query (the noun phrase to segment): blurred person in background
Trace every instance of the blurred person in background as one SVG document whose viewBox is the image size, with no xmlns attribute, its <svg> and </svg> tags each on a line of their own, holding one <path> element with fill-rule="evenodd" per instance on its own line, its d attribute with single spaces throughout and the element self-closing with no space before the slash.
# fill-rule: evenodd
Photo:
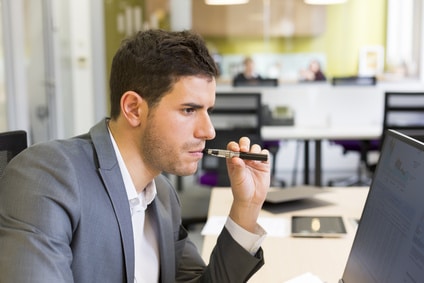
<svg viewBox="0 0 424 283">
<path fill-rule="evenodd" d="M 304 70 L 301 70 L 300 75 L 300 80 L 303 81 L 326 81 L 326 77 L 323 71 L 322 70 L 320 62 L 317 60 L 312 60 L 309 64 L 308 69 Z"/>
</svg>

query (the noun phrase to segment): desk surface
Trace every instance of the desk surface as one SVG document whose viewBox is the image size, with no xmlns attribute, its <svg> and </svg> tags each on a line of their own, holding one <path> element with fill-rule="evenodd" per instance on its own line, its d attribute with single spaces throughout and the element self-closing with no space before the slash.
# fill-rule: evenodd
<svg viewBox="0 0 424 283">
<path fill-rule="evenodd" d="M 382 133 L 382 127 L 375 125 L 361 126 L 332 126 L 328 127 L 320 126 L 263 126 L 261 129 L 262 138 L 267 139 L 278 139 L 282 140 L 287 139 L 322 140 L 323 139 L 343 140 L 347 139 L 366 140 L 379 139 Z"/>
<path fill-rule="evenodd" d="M 356 231 L 356 227 L 352 219 L 359 219 L 368 193 L 368 188 L 362 187 L 334 188 L 330 192 L 322 194 L 304 202 L 273 206 L 272 211 L 263 209 L 260 217 L 281 217 L 289 219 L 293 215 L 342 215 L 348 234 L 342 238 L 313 238 L 267 237 L 264 241 L 262 246 L 265 256 L 265 265 L 253 276 L 249 282 L 271 283 L 276 282 L 281 283 L 307 272 L 315 274 L 322 280 L 329 283 L 337 283 L 343 272 Z M 216 188 L 212 190 L 208 216 L 227 216 L 232 200 L 231 190 L 227 188 Z M 204 237 L 202 256 L 207 263 L 209 256 L 216 241 L 216 236 L 209 235 Z"/>
</svg>

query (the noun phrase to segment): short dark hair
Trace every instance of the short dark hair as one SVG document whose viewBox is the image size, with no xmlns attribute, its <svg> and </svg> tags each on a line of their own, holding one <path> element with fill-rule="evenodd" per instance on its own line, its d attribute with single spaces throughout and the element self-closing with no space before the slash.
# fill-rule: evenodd
<svg viewBox="0 0 424 283">
<path fill-rule="evenodd" d="M 120 101 L 123 94 L 127 91 L 135 91 L 148 102 L 149 107 L 154 107 L 166 93 L 170 91 L 175 83 L 180 78 L 184 76 L 203 76 L 211 79 L 217 76 L 218 72 L 215 62 L 209 52 L 204 41 L 199 35 L 189 31 L 183 31 L 173 32 L 157 29 L 139 32 L 133 36 L 123 41 L 113 59 L 112 64 L 110 78 L 110 90 L 111 118 L 116 119 L 120 113 Z"/>
</svg>

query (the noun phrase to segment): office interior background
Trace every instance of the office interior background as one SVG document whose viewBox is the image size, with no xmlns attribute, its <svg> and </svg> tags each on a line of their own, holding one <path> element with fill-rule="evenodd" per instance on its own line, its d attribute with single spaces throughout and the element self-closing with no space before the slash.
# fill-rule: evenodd
<svg viewBox="0 0 424 283">
<path fill-rule="evenodd" d="M 65 138 L 88 131 L 95 122 L 108 115 L 108 71 L 112 57 L 122 39 L 139 30 L 150 28 L 162 28 L 172 30 L 193 29 L 202 34 L 220 66 L 221 74 L 218 80 L 218 90 L 228 87 L 232 76 L 240 70 L 243 57 L 248 55 L 254 58 L 257 69 L 263 76 L 277 78 L 280 82 L 281 98 L 290 93 L 311 92 L 332 88 L 330 84 L 304 86 L 299 81 L 299 72 L 313 59 L 319 60 L 328 79 L 341 76 L 376 75 L 378 79 L 378 92 L 388 89 L 403 90 L 423 90 L 424 72 L 424 35 L 423 22 L 424 6 L 421 0 L 348 0 L 344 3 L 333 5 L 309 5 L 300 0 L 250 0 L 249 4 L 229 6 L 210 6 L 199 0 L 1 0 L 0 57 L 0 131 L 22 129 L 28 131 L 30 144 L 57 138 Z M 323 150 L 327 151 L 324 167 L 342 174 L 356 168 L 358 156 L 347 156 L 329 143 Z M 286 142 L 279 153 L 277 174 L 283 179 L 290 175 L 295 162 L 295 143 Z M 373 123 L 381 113 L 381 109 L 373 111 L 373 104 L 367 105 L 366 96 L 361 95 L 357 102 L 365 106 L 360 115 L 370 115 Z M 319 112 L 314 101 L 297 101 L 312 115 Z M 281 100 L 272 96 L 268 101 L 275 106 Z M 328 117 L 324 117 L 324 123 L 328 123 Z"/>
</svg>

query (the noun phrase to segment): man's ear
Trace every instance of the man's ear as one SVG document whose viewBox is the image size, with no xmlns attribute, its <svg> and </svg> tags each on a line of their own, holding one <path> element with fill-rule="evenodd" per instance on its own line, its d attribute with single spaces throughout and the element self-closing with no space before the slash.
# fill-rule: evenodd
<svg viewBox="0 0 424 283">
<path fill-rule="evenodd" d="M 133 91 L 126 91 L 121 98 L 121 110 L 122 114 L 131 126 L 139 126 L 141 122 L 142 118 L 142 111 L 143 107 L 142 106 L 144 101 L 142 97 L 137 93 Z"/>
</svg>

